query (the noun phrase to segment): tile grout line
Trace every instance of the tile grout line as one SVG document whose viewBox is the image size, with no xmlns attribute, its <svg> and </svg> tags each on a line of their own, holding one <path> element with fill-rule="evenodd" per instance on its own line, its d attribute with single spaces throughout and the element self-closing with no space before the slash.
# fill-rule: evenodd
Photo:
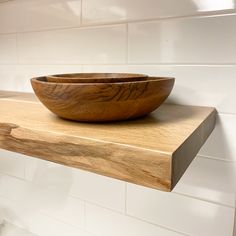
<svg viewBox="0 0 236 236">
<path fill-rule="evenodd" d="M 87 230 L 87 211 L 86 202 L 87 201 L 83 200 L 84 208 L 84 229 Z M 69 193 L 68 196 L 70 196 Z M 81 200 L 80 198 L 79 200 Z"/>
<path fill-rule="evenodd" d="M 172 194 L 185 197 L 186 198 L 195 200 L 200 201 L 206 203 L 212 204 L 218 206 L 225 207 L 231 209 L 235 209 L 235 206 L 232 206 L 216 202 L 215 202 L 201 198 L 196 197 L 189 195 L 180 193 L 173 191 L 169 193 Z M 83 201 L 85 201 L 85 203 L 94 205 L 104 209 L 112 211 L 120 214 L 129 215 L 127 212 L 127 207 L 125 211 L 121 211 L 111 208 L 108 207 L 101 204 L 96 203 L 92 201 L 88 201 L 85 199 L 81 198 L 78 196 L 71 194 L 69 194 L 69 196 L 80 200 Z"/>
<path fill-rule="evenodd" d="M 168 227 L 158 224 L 156 224 L 152 222 L 150 222 L 144 219 L 131 215 L 127 214 L 126 216 L 130 217 L 137 220 L 141 221 L 145 223 L 150 224 L 154 226 L 156 226 L 164 229 L 170 231 L 180 234 L 184 235 L 185 236 L 192 236 L 190 235 L 189 235 L 183 232 L 174 230 L 175 229 L 169 228 Z"/>
<path fill-rule="evenodd" d="M 84 73 L 85 73 L 84 70 L 85 69 L 83 64 L 82 66 L 81 64 L 81 72 Z"/>
<path fill-rule="evenodd" d="M 94 29 L 101 28 L 105 28 L 123 26 L 127 23 L 125 22 L 116 22 L 118 23 L 106 24 L 88 25 L 79 25 L 79 24 L 75 26 L 71 26 L 65 27 L 67 26 L 62 27 L 48 28 L 36 30 L 21 31 L 17 31 L 8 33 L 0 33 L 0 36 L 5 35 L 9 35 L 20 34 L 25 35 L 23 34 L 41 33 L 51 32 L 58 31 L 63 31 L 76 29 L 80 30 L 79 29 L 83 30 L 86 29 L 91 29 L 96 28 Z"/>
<path fill-rule="evenodd" d="M 205 202 L 212 204 L 221 206 L 226 207 L 231 209 L 236 207 L 234 206 L 232 206 L 218 202 L 212 201 L 207 199 L 196 197 L 192 195 L 182 193 L 178 192 L 175 192 L 174 190 L 171 192 L 170 193 L 182 196 L 193 199 Z M 68 196 L 78 199 L 85 202 L 85 204 L 86 206 L 86 203 L 91 204 L 93 204 L 106 209 L 111 210 L 118 213 L 122 213 L 122 211 L 117 210 L 101 205 L 91 201 L 87 201 L 86 199 L 82 198 L 79 197 L 73 194 L 69 194 Z M 0 171 L 0 174 L 8 176 L 12 178 L 15 178 L 19 180 L 28 182 L 32 183 L 32 181 L 22 177 L 23 178 L 16 176 L 12 175 L 8 173 L 3 173 L 5 172 Z M 127 214 L 127 182 L 125 182 L 125 201 L 124 214 Z"/>
<path fill-rule="evenodd" d="M 127 23 L 126 24 L 126 47 L 125 52 L 126 50 L 125 54 L 126 52 L 125 56 L 126 54 L 125 63 L 126 64 L 128 64 L 129 58 L 129 27 Z"/>
<path fill-rule="evenodd" d="M 170 194 L 180 195 L 181 196 L 192 199 L 212 204 L 219 206 L 226 207 L 232 209 L 236 208 L 234 207 L 236 206 L 232 206 L 224 204 L 217 202 L 211 201 L 206 199 L 200 198 L 193 196 L 172 191 Z M 116 210 L 105 206 L 100 204 L 98 204 L 92 201 L 88 201 L 85 199 L 84 199 L 72 194 L 69 194 L 69 196 L 73 197 L 86 202 L 86 203 L 95 205 L 105 209 L 113 211 L 121 214 L 122 212 L 123 211 Z M 126 207 L 124 213 L 125 214 L 127 214 L 127 199 L 126 201 Z M 126 184 L 128 184 L 127 182 Z"/>
<path fill-rule="evenodd" d="M 78 199 L 84 202 L 86 208 L 86 204 L 88 204 L 96 206 L 122 215 L 126 215 L 133 218 L 138 219 L 145 222 L 161 227 L 163 226 L 159 225 L 158 225 L 144 220 L 134 216 L 128 214 L 126 208 L 125 212 L 120 211 L 98 204 L 94 202 L 88 201 L 85 199 L 84 199 L 72 194 L 67 195 L 69 196 Z M 235 207 L 230 206 L 219 203 L 217 203 L 212 201 L 206 200 L 188 195 L 175 192 L 171 192 L 174 194 L 189 198 L 216 205 L 229 208 L 230 209 L 235 209 Z M 28 182 L 32 182 L 32 181 L 14 176 L 8 175 L 10 174 L 3 174 L 23 181 Z M 74 227 L 76 226 L 67 223 L 59 219 L 51 217 L 52 218 L 72 226 Z M 8 199 L 3 195 L 0 196 L 4 198 Z M 79 227 L 77 227 L 81 229 L 83 228 Z M 87 229 L 87 226 L 84 228 Z M 9 201 L 13 201 L 13 202 L 15 201 L 11 200 Z M 167 229 L 169 229 L 168 227 Z M 127 183 L 126 184 L 127 186 Z M 86 221 L 86 218 L 85 219 Z"/>
<path fill-rule="evenodd" d="M 15 54 L 16 53 L 17 60 L 17 64 L 18 66 L 20 62 L 19 49 L 19 37 L 18 32 L 15 36 L 16 42 L 16 50 Z"/>
<path fill-rule="evenodd" d="M 126 63 L 82 63 L 78 62 L 74 63 L 41 63 L 43 62 L 34 63 L 28 62 L 30 63 L 22 62 L 18 63 L 0 63 L 0 66 L 18 66 L 16 65 L 23 66 L 43 66 L 41 65 L 50 66 L 77 66 L 98 66 L 102 67 L 107 66 L 123 66 L 128 67 L 139 66 L 148 67 L 159 66 L 163 66 L 168 67 L 166 66 L 181 67 L 230 67 L 235 67 L 236 63 L 204 63 L 200 62 L 192 63 L 184 63 L 186 62 L 180 63 L 170 63 L 166 62 L 160 63 L 147 62 L 139 63 L 141 62 L 134 63 L 136 62 Z"/>
<path fill-rule="evenodd" d="M 61 30 L 78 29 L 90 28 L 97 27 L 114 26 L 126 24 L 139 23 L 145 22 L 164 21 L 181 20 L 190 19 L 207 18 L 220 17 L 235 16 L 236 14 L 235 10 L 224 10 L 222 11 L 216 11 L 200 13 L 196 14 L 183 15 L 177 16 L 161 17 L 134 19 L 121 20 L 106 22 L 102 22 L 102 21 L 95 23 L 91 23 L 83 24 L 83 22 L 79 25 L 78 26 L 58 27 L 47 28 L 39 30 L 14 31 L 9 33 L 0 33 L 0 35 L 6 35 L 19 33 L 22 34 L 51 31 Z M 81 2 L 81 7 L 82 5 L 82 0 Z M 81 13 L 82 11 L 82 6 L 81 8 Z"/>
<path fill-rule="evenodd" d="M 0 175 L 4 175 L 8 177 L 14 178 L 21 181 L 29 181 L 23 177 L 21 177 L 7 173 L 3 171 L 0 171 Z"/>
<path fill-rule="evenodd" d="M 52 216 L 51 215 L 41 211 L 40 210 L 39 214 L 49 217 L 49 218 L 54 220 L 58 222 L 60 222 L 76 229 L 83 230 L 81 231 L 90 232 L 88 231 L 84 228 L 80 226 L 76 226 L 73 224 L 67 222 L 63 220 L 56 217 Z M 6 199 L 6 200 L 14 203 L 18 203 L 16 202 L 18 201 L 10 199 L 3 195 L 0 195 L 0 197 Z"/>
<path fill-rule="evenodd" d="M 156 227 L 162 228 L 169 231 L 179 233 L 185 236 L 191 236 L 182 232 L 176 231 L 170 228 L 157 224 L 153 223 L 143 219 L 128 214 L 124 214 L 121 212 L 105 207 L 99 205 L 91 202 L 86 202 L 89 204 L 93 206 L 101 208 L 107 210 L 111 212 L 115 212 L 115 213 L 120 215 L 129 217 L 145 223 L 152 225 Z M 48 217 L 51 219 L 56 220 L 54 221 L 60 222 L 74 228 L 80 230 L 90 233 L 94 234 L 95 233 L 91 232 L 85 228 L 79 227 L 81 226 L 76 226 L 67 222 L 64 221 L 64 220 L 54 217 L 49 214 L 42 212 L 40 212 L 40 214 Z M 11 200 L 10 198 L 10 200 L 4 196 L 0 195 L 0 197 L 5 199 L 11 202 L 17 203 L 16 202 L 18 201 Z M 80 197 L 79 199 L 81 200 Z"/>
<path fill-rule="evenodd" d="M 143 219 L 137 217 L 132 215 L 126 214 L 126 213 L 115 210 L 112 209 L 92 202 L 88 202 L 86 201 L 87 204 L 97 207 L 104 209 L 108 211 L 113 212 L 120 215 L 129 217 L 140 221 L 157 227 L 163 228 L 169 231 L 173 231 L 174 232 L 183 234 L 185 236 L 191 236 L 189 235 L 188 235 L 182 232 L 176 231 L 170 228 L 157 224 L 153 223 Z"/>
<path fill-rule="evenodd" d="M 26 158 L 22 161 L 24 161 L 24 180 L 27 181 L 28 181 L 27 175 L 26 172 L 27 169 Z"/>
<path fill-rule="evenodd" d="M 180 15 L 172 16 L 156 17 L 146 18 L 132 19 L 120 20 L 106 21 L 94 22 L 81 25 L 84 27 L 100 26 L 104 26 L 109 25 L 123 24 L 127 23 L 127 24 L 147 22 L 151 22 L 158 21 L 156 22 L 163 21 L 170 21 L 186 19 L 190 19 L 207 18 L 221 17 L 234 16 L 236 15 L 236 11 L 234 10 L 223 10 L 221 11 L 203 12 L 195 14 Z"/>
<path fill-rule="evenodd" d="M 236 236 L 236 209 L 235 207 L 234 219 L 233 232 L 233 236 Z"/>
<path fill-rule="evenodd" d="M 191 63 L 183 62 L 150 62 L 152 61 L 148 62 L 148 61 L 146 62 L 130 62 L 126 65 L 129 66 L 134 66 L 138 65 L 145 66 L 181 66 L 179 67 L 184 66 L 201 66 L 205 67 L 210 66 L 235 66 L 236 64 L 236 63 L 229 62 L 225 63 L 214 63 L 204 62 L 206 63 L 198 62 Z M 92 65 L 94 65 L 93 63 Z M 100 65 L 99 63 L 98 65 Z"/>
<path fill-rule="evenodd" d="M 103 208 L 110 211 L 120 214 L 124 214 L 123 215 L 125 214 L 124 210 L 119 210 L 105 206 L 95 202 L 87 200 L 87 199 L 82 198 L 79 196 L 72 194 L 69 193 L 68 196 L 85 202 L 85 205 L 89 204 L 92 205 L 102 208 Z"/>
<path fill-rule="evenodd" d="M 83 24 L 83 13 L 82 9 L 83 5 L 83 0 L 80 0 L 80 26 L 84 25 Z"/>
<path fill-rule="evenodd" d="M 127 182 L 125 182 L 125 197 L 124 201 L 125 199 L 124 206 L 124 213 L 127 214 L 127 189 L 128 185 L 127 187 Z"/>
<path fill-rule="evenodd" d="M 203 158 L 209 159 L 212 160 L 224 162 L 234 164 L 236 164 L 236 159 L 235 161 L 233 160 L 222 159 L 217 157 L 205 155 L 203 154 L 197 154 L 198 157 Z"/>
<path fill-rule="evenodd" d="M 78 226 L 76 226 L 63 220 L 56 217 L 52 216 L 51 215 L 41 211 L 39 211 L 39 215 L 40 213 L 41 215 L 49 217 L 49 218 L 62 223 L 74 228 L 77 229 L 84 231 L 86 231 L 85 228 Z"/>
<path fill-rule="evenodd" d="M 177 195 L 193 199 L 200 201 L 201 201 L 212 204 L 219 206 L 225 207 L 230 209 L 234 209 L 235 207 L 236 206 L 231 206 L 223 203 L 217 202 L 210 200 L 198 197 L 193 196 L 188 194 L 180 193 L 182 192 L 177 192 L 174 190 L 173 189 L 172 193 Z"/>
</svg>

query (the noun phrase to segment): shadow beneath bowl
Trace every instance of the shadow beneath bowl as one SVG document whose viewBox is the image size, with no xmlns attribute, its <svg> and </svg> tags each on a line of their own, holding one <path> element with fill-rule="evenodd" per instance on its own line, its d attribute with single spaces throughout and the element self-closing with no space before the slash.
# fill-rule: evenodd
<svg viewBox="0 0 236 236">
<path fill-rule="evenodd" d="M 153 112 L 149 114 L 136 118 L 118 121 L 98 122 L 83 122 L 70 120 L 58 117 L 59 116 L 52 115 L 56 122 L 66 122 L 71 124 L 69 125 L 75 126 L 79 124 L 81 126 L 88 126 L 93 127 L 102 126 L 118 127 L 129 126 L 129 127 L 136 126 L 134 127 L 140 126 L 144 127 L 147 126 L 150 128 L 152 125 L 155 126 L 158 124 L 166 124 L 175 123 L 178 121 L 183 121 L 195 116 L 198 111 L 196 107 L 188 106 L 181 106 L 174 104 L 163 104 L 157 109 Z"/>
</svg>

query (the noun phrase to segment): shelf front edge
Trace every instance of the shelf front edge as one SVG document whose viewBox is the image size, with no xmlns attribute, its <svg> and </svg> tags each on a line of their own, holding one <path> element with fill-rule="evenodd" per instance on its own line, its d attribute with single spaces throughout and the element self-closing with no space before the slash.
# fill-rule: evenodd
<svg viewBox="0 0 236 236">
<path fill-rule="evenodd" d="M 171 191 L 172 187 L 171 178 L 172 169 L 171 171 L 172 154 L 164 153 L 122 144 L 109 142 L 98 140 L 93 140 L 83 137 L 71 136 L 58 133 L 54 133 L 29 129 L 21 127 L 16 124 L 4 123 L 0 123 L 0 148 L 19 153 L 35 157 L 64 165 L 81 169 L 133 183 L 165 191 Z"/>
</svg>

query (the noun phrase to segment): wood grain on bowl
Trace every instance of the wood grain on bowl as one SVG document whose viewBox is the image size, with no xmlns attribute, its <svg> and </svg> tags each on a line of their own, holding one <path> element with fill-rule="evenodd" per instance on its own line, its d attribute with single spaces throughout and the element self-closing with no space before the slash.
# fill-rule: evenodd
<svg viewBox="0 0 236 236">
<path fill-rule="evenodd" d="M 97 122 L 114 121 L 131 119 L 143 116 L 153 111 L 163 103 L 170 93 L 174 84 L 174 78 L 148 77 L 148 79 L 144 81 L 125 82 L 115 83 L 57 83 L 47 82 L 46 77 L 40 77 L 31 79 L 32 86 L 36 95 L 43 104 L 51 111 L 60 117 L 67 119 L 88 122 Z"/>
</svg>

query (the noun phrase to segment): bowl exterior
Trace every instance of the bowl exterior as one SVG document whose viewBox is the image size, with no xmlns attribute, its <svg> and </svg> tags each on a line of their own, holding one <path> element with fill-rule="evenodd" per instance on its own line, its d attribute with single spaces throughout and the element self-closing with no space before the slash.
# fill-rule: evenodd
<svg viewBox="0 0 236 236">
<path fill-rule="evenodd" d="M 35 93 L 41 102 L 51 111 L 60 117 L 72 120 L 88 122 L 97 122 L 116 121 L 136 118 L 147 114 L 153 111 L 163 103 L 170 93 L 174 84 L 174 78 L 169 78 L 165 79 L 160 79 L 122 83 L 87 84 L 81 83 L 76 84 L 76 83 L 69 84 L 43 82 L 32 78 L 31 83 Z"/>
</svg>

